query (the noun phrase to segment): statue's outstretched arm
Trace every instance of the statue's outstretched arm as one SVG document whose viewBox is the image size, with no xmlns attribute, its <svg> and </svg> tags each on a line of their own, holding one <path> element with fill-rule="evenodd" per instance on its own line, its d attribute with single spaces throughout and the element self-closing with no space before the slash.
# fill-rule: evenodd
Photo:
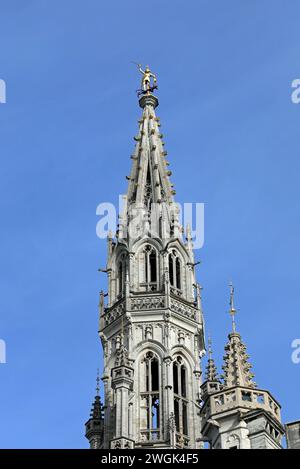
<svg viewBox="0 0 300 469">
<path fill-rule="evenodd" d="M 140 65 L 139 67 L 139 71 L 144 75 L 145 73 L 142 69 Z"/>
</svg>

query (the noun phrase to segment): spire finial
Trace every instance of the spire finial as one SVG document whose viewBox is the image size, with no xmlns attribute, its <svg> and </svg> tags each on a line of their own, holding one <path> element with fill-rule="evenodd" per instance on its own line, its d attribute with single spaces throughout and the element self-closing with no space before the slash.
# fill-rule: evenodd
<svg viewBox="0 0 300 469">
<path fill-rule="evenodd" d="M 100 378 L 99 367 L 97 370 L 96 386 L 96 396 L 99 396 L 100 394 Z"/>
<path fill-rule="evenodd" d="M 236 331 L 236 327 L 235 316 L 237 312 L 237 311 L 234 306 L 234 287 L 232 282 L 229 283 L 230 289 L 230 308 L 229 312 L 232 318 L 232 329 L 235 334 Z"/>
</svg>

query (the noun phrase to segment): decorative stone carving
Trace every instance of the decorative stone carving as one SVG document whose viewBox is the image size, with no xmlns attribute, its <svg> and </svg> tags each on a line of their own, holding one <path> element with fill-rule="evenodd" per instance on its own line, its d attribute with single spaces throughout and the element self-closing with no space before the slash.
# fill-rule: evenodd
<svg viewBox="0 0 300 469">
<path fill-rule="evenodd" d="M 153 335 L 153 329 L 151 325 L 146 325 L 145 328 L 145 339 L 148 340 L 148 339 L 152 339 Z"/>
<path fill-rule="evenodd" d="M 196 313 L 197 313 L 195 309 L 183 303 L 172 298 L 171 299 L 170 306 L 173 311 L 182 315 L 189 318 L 189 319 L 196 320 Z"/>
<path fill-rule="evenodd" d="M 149 297 L 133 298 L 132 298 L 130 303 L 132 311 L 141 310 L 148 310 L 164 308 L 165 306 L 165 301 L 164 297 L 159 297 L 157 296 L 153 297 L 147 296 Z"/>
<path fill-rule="evenodd" d="M 120 438 L 112 440 L 111 441 L 111 449 L 133 449 L 134 447 L 134 443 L 132 440 L 125 438 Z"/>
<path fill-rule="evenodd" d="M 105 326 L 109 325 L 110 324 L 122 315 L 125 311 L 125 301 L 122 301 L 122 302 L 107 310 L 107 311 L 104 315 L 104 322 Z"/>
</svg>

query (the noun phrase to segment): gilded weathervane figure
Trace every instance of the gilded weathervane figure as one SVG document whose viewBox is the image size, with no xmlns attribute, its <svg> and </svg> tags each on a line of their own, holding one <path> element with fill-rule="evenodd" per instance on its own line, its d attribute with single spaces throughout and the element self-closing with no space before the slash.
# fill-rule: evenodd
<svg viewBox="0 0 300 469">
<path fill-rule="evenodd" d="M 151 71 L 148 65 L 145 68 L 145 70 L 142 69 L 142 64 L 135 64 L 137 65 L 140 72 L 143 76 L 142 75 L 141 85 L 141 89 L 137 91 L 138 96 L 151 93 L 156 89 L 158 88 L 157 83 L 157 79 L 155 74 L 151 72 Z"/>
</svg>

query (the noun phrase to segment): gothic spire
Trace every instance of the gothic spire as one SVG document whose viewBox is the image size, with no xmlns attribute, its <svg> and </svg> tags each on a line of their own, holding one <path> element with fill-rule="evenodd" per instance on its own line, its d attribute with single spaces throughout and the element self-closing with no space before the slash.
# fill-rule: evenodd
<svg viewBox="0 0 300 469">
<path fill-rule="evenodd" d="M 158 237 L 166 239 L 173 237 L 182 238 L 182 230 L 179 223 L 179 211 L 174 199 L 175 191 L 170 179 L 172 172 L 169 168 L 169 163 L 166 159 L 167 153 L 164 148 L 163 135 L 160 129 L 160 119 L 156 115 L 155 110 L 159 104 L 158 99 L 152 92 L 157 88 L 155 75 L 154 75 L 147 66 L 144 72 L 140 66 L 139 70 L 143 73 L 142 88 L 139 92 L 139 104 L 143 111 L 139 124 L 138 132 L 134 139 L 136 143 L 134 151 L 131 156 L 132 164 L 130 175 L 126 177 L 128 184 L 127 196 L 125 198 L 124 208 L 119 227 L 119 233 L 123 239 L 127 237 L 123 233 L 123 229 L 131 224 L 129 236 L 137 238 L 145 234 L 148 235 L 150 231 L 153 237 Z M 154 76 L 155 80 L 151 85 L 151 80 Z M 133 235 L 132 228 L 135 230 Z"/>
<path fill-rule="evenodd" d="M 165 158 L 167 154 L 164 148 L 163 136 L 160 130 L 160 120 L 155 113 L 155 109 L 158 105 L 158 100 L 156 96 L 150 94 L 142 96 L 139 100 L 140 107 L 144 110 L 139 123 L 139 129 L 138 133 L 134 138 L 136 144 L 134 152 L 131 157 L 133 161 L 132 165 L 131 174 L 127 178 L 129 182 L 127 195 L 129 204 L 140 204 L 148 206 L 151 203 L 158 203 L 165 202 L 172 203 L 175 192 L 169 178 L 172 174 L 168 167 L 168 163 Z"/>
<path fill-rule="evenodd" d="M 224 387 L 227 388 L 235 386 L 242 386 L 252 388 L 256 388 L 256 383 L 252 379 L 255 375 L 250 371 L 252 367 L 248 360 L 249 356 L 246 352 L 246 347 L 242 341 L 241 336 L 236 330 L 235 316 L 236 312 L 234 305 L 234 289 L 232 283 L 230 283 L 230 310 L 229 312 L 232 317 L 232 331 L 228 336 L 228 342 L 225 347 L 224 363 L 222 367 L 224 373 L 222 377 L 224 381 Z"/>
<path fill-rule="evenodd" d="M 102 415 L 103 413 L 101 400 L 100 395 L 100 382 L 99 369 L 97 370 L 96 387 L 96 395 L 93 402 L 90 414 L 90 418 L 95 419 L 102 419 Z"/>
<path fill-rule="evenodd" d="M 89 440 L 91 449 L 100 449 L 103 443 L 104 423 L 104 412 L 99 393 L 100 393 L 100 384 L 99 370 L 97 370 L 96 389 L 96 395 L 93 402 L 89 418 L 85 425 L 86 430 L 85 435 L 88 440 Z"/>
</svg>

